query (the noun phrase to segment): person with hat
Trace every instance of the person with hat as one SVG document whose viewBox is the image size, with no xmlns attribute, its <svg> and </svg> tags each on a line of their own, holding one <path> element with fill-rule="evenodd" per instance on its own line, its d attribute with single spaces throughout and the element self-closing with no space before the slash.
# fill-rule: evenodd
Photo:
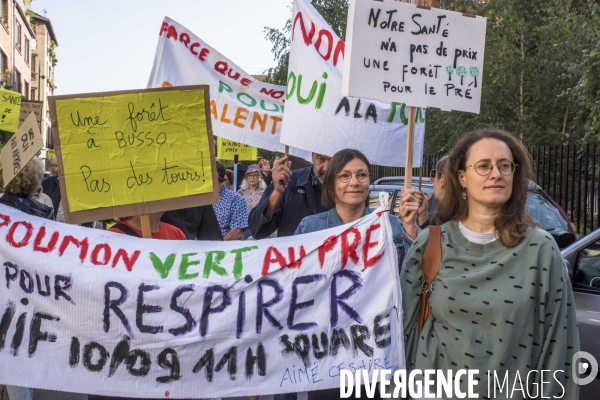
<svg viewBox="0 0 600 400">
<path fill-rule="evenodd" d="M 259 202 L 266 188 L 266 184 L 260 173 L 260 169 L 257 164 L 253 164 L 248 167 L 240 188 L 238 192 L 245 200 L 249 210 L 253 209 Z"/>
<path fill-rule="evenodd" d="M 231 191 L 225 187 L 225 169 L 221 163 L 217 161 L 216 163 L 217 167 L 219 188 L 219 203 L 213 205 L 214 210 L 223 236 L 223 240 L 238 240 L 242 239 L 243 232 L 248 226 L 248 210 L 244 197 L 237 193 Z"/>
<path fill-rule="evenodd" d="M 260 172 L 260 168 L 257 164 L 253 164 L 248 167 L 243 179 L 240 190 L 237 192 L 245 199 L 249 213 L 259 202 L 267 186 Z M 248 239 L 251 235 L 250 231 L 248 228 L 244 231 L 243 240 Z"/>
</svg>

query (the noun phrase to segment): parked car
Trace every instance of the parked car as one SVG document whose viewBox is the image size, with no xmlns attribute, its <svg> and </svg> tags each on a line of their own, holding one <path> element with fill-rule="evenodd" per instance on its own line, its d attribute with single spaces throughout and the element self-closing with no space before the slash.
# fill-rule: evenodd
<svg viewBox="0 0 600 400">
<path fill-rule="evenodd" d="M 570 276 L 574 294 L 580 338 L 581 350 L 590 353 L 600 364 L 600 228 L 562 250 L 562 255 Z M 580 399 L 591 399 L 598 398 L 600 394 L 600 373 L 593 382 L 580 388 Z M 592 367 L 588 362 L 588 370 L 581 376 L 588 376 Z"/>
<path fill-rule="evenodd" d="M 552 235 L 561 249 L 566 247 L 575 242 L 578 238 L 576 230 L 564 212 L 560 208 L 539 186 L 530 181 L 528 189 L 528 197 L 526 205 L 526 210 L 529 214 L 540 226 Z M 399 215 L 400 195 L 400 191 L 404 186 L 404 177 L 400 176 L 379 178 L 371 185 L 370 200 L 370 206 L 373 210 L 379 206 L 378 196 L 380 191 L 386 191 L 390 193 L 390 213 L 393 215 Z M 424 177 L 421 181 L 421 188 L 429 198 L 428 203 L 430 217 L 432 216 L 438 201 L 433 195 L 433 184 L 430 179 Z M 418 189 L 419 183 L 419 177 L 412 177 L 412 189 Z"/>
</svg>

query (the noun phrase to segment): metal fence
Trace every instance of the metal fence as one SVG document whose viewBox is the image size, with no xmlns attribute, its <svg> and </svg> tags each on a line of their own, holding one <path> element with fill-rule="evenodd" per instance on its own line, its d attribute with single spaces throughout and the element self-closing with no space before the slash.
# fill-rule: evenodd
<svg viewBox="0 0 600 400">
<path fill-rule="evenodd" d="M 600 227 L 599 223 L 600 187 L 599 179 L 600 171 L 600 147 L 595 144 L 585 145 L 567 145 L 547 146 L 527 149 L 533 158 L 534 180 L 565 211 L 578 230 L 579 234 L 583 236 Z M 423 177 L 427 177 L 443 154 L 425 155 L 423 159 L 423 167 L 413 169 L 413 176 L 418 177 L 421 172 Z M 403 176 L 405 168 L 372 166 L 371 173 L 374 181 L 382 177 L 391 176 Z"/>
<path fill-rule="evenodd" d="M 568 215 L 577 228 L 578 232 L 583 236 L 598 228 L 598 213 L 600 197 L 598 174 L 600 167 L 600 150 L 596 144 L 589 144 L 582 146 L 572 145 L 539 147 L 528 149 L 533 159 L 534 179 L 562 208 Z"/>
</svg>

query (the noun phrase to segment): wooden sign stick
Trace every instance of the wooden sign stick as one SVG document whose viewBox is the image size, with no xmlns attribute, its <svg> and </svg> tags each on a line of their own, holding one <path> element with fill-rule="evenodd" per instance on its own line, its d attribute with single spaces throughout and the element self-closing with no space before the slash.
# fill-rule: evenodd
<svg viewBox="0 0 600 400">
<path fill-rule="evenodd" d="M 407 135 L 406 148 L 405 171 L 404 186 L 411 189 L 412 183 L 412 169 L 413 161 L 414 143 L 415 123 L 416 111 L 416 107 L 409 106 L 408 118 Z"/>
<path fill-rule="evenodd" d="M 152 238 L 150 219 L 148 214 L 144 214 L 140 216 L 143 238 Z"/>
</svg>

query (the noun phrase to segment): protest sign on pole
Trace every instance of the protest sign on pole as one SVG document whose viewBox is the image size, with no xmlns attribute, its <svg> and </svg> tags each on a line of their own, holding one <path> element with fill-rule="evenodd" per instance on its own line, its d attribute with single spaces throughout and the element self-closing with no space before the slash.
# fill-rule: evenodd
<svg viewBox="0 0 600 400">
<path fill-rule="evenodd" d="M 38 129 L 42 132 L 41 126 L 43 105 L 43 101 L 22 101 L 21 104 L 20 113 L 19 126 L 22 124 L 32 111 L 34 113 L 36 120 L 38 124 Z"/>
<path fill-rule="evenodd" d="M 284 146 L 280 141 L 281 125 L 284 109 L 285 87 L 258 81 L 222 54 L 172 19 L 165 17 L 159 32 L 159 39 L 153 67 L 147 87 L 162 87 L 176 85 L 206 84 L 210 86 L 211 94 L 210 112 L 215 136 L 252 146 L 272 151 L 284 152 Z M 304 150 L 292 149 L 292 154 L 310 160 L 310 152 Z"/>
<path fill-rule="evenodd" d="M 0 384 L 111 396 L 145 398 L 213 398 L 298 392 L 340 387 L 340 370 L 393 370 L 405 368 L 398 261 L 387 212 L 375 212 L 348 225 L 305 235 L 249 242 L 210 242 L 178 241 L 144 240 L 120 234 L 54 222 L 30 216 L 0 204 L 0 252 L 3 256 L 0 298 Z"/>
<path fill-rule="evenodd" d="M 19 124 L 21 103 L 23 97 L 21 93 L 10 91 L 0 87 L 0 130 L 11 132 L 15 132 L 18 128 Z"/>
<path fill-rule="evenodd" d="M 236 155 L 238 156 L 238 160 L 243 161 L 247 161 L 251 160 L 256 161 L 258 156 L 258 150 L 255 146 L 250 146 L 232 141 L 219 137 L 217 141 L 217 158 L 224 160 L 233 160 Z"/>
<path fill-rule="evenodd" d="M 433 107 L 449 111 L 453 110 L 479 113 L 481 96 L 486 27 L 486 19 L 479 16 L 468 16 L 461 13 L 387 0 L 378 2 L 370 0 L 356 0 L 351 3 L 349 10 L 347 36 L 347 59 L 344 65 L 343 95 L 360 96 L 387 102 L 398 101 L 414 107 Z"/>
<path fill-rule="evenodd" d="M 387 102 L 402 102 L 411 107 L 433 107 L 448 111 L 455 110 L 479 113 L 480 108 L 486 25 L 486 18 L 394 1 L 355 0 L 351 3 L 348 16 L 347 33 L 347 60 L 344 66 L 342 93 L 347 96 L 359 96 Z M 412 173 L 407 159 L 405 180 L 410 180 Z M 406 149 L 416 148 L 408 137 Z"/>
<path fill-rule="evenodd" d="M 216 172 L 214 168 L 214 147 L 209 114 L 209 88 L 204 85 L 191 86 L 49 97 L 49 103 L 55 144 L 59 165 L 59 175 L 65 219 L 71 223 L 147 214 L 161 211 L 217 203 L 218 199 Z"/>
<path fill-rule="evenodd" d="M 363 152 L 372 164 L 391 166 L 403 166 L 405 161 L 405 148 L 397 144 L 406 140 L 408 122 L 407 107 L 398 101 L 387 104 L 362 98 L 343 96 L 341 90 L 345 48 L 345 44 L 318 13 L 308 0 L 295 0 L 291 30 L 291 38 L 285 112 L 282 130 L 282 142 L 288 145 L 305 149 L 330 156 L 344 148 L 354 148 Z M 425 114 L 422 109 L 416 114 L 415 150 L 417 157 L 414 166 L 420 166 L 424 130 Z"/>
<path fill-rule="evenodd" d="M 0 153 L 2 161 L 2 175 L 5 188 L 10 182 L 21 170 L 38 152 L 43 146 L 43 140 L 34 114 L 32 111 L 20 127 L 12 136 L 2 149 Z"/>
</svg>

